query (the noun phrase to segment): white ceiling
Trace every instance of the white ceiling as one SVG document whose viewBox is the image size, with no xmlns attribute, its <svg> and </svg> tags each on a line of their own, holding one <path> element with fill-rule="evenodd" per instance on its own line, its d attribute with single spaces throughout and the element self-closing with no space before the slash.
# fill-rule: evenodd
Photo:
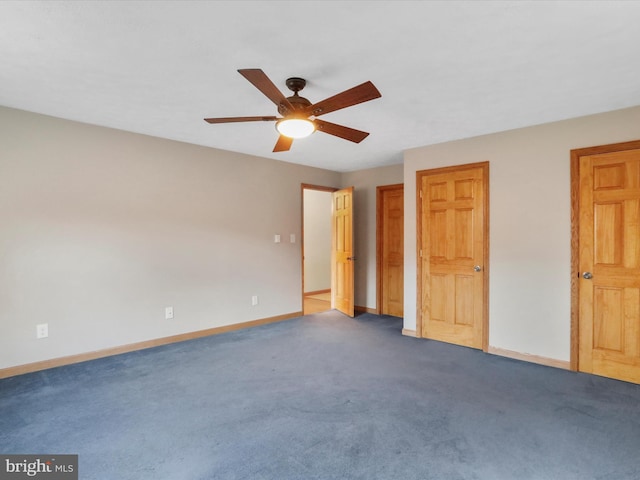
<svg viewBox="0 0 640 480">
<path fill-rule="evenodd" d="M 640 105 L 640 2 L 636 1 L 254 1 L 5 1 L 0 1 L 0 105 L 165 138 L 340 171 L 350 171 L 402 162 L 402 151 L 409 148 L 601 112 Z M 372 133 L 358 145 L 320 132 L 294 143 L 290 152 L 271 153 L 277 137 L 273 124 L 263 122 L 208 125 L 203 117 L 276 115 L 275 106 L 237 72 L 238 68 L 261 68 L 288 97 L 285 79 L 297 75 L 309 81 L 302 95 L 314 103 L 370 79 L 382 93 L 382 98 L 325 115 L 323 119 Z"/>
</svg>

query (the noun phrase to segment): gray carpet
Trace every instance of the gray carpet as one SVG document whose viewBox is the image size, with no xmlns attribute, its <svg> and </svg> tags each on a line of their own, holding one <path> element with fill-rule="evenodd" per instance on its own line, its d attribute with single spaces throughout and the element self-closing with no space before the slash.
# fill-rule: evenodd
<svg viewBox="0 0 640 480">
<path fill-rule="evenodd" d="M 640 478 L 640 386 L 516 361 L 438 342 L 402 337 L 400 319 L 364 314 L 352 319 L 335 312 L 326 312 L 284 322 L 0 380 L 0 453 L 78 453 L 81 480 L 168 479 L 172 480 L 283 479 L 484 479 L 635 480 Z"/>
</svg>

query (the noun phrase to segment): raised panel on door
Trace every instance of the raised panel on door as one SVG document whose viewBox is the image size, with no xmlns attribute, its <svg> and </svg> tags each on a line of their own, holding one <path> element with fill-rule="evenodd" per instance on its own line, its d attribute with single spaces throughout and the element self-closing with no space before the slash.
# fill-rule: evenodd
<svg viewBox="0 0 640 480">
<path fill-rule="evenodd" d="M 598 350 L 607 350 L 620 353 L 624 350 L 624 289 L 597 286 L 594 288 L 593 329 L 593 343 L 592 348 Z"/>
<path fill-rule="evenodd" d="M 447 210 L 436 210 L 431 205 L 430 212 L 430 228 L 427 234 L 430 236 L 430 245 L 429 256 L 431 260 L 438 259 L 446 260 L 448 243 L 447 238 L 448 233 L 447 218 Z"/>
<path fill-rule="evenodd" d="M 455 276 L 455 289 L 456 293 L 455 298 L 455 313 L 454 322 L 459 325 L 473 326 L 474 314 L 474 276 L 470 275 L 459 275 L 461 274 Z"/>
<path fill-rule="evenodd" d="M 430 302 L 429 309 L 429 318 L 431 322 L 451 323 L 449 312 L 451 309 L 450 302 L 451 297 L 447 294 L 451 289 L 448 275 L 444 274 L 432 273 L 430 276 L 430 283 L 429 285 L 432 298 L 442 299 L 442 301 Z"/>
<path fill-rule="evenodd" d="M 473 208 L 459 208 L 454 210 L 454 223 L 455 221 L 453 240 L 453 245 L 454 249 L 453 254 L 453 258 L 460 260 L 466 260 L 473 261 L 474 256 L 473 227 L 474 223 L 473 220 Z"/>
</svg>

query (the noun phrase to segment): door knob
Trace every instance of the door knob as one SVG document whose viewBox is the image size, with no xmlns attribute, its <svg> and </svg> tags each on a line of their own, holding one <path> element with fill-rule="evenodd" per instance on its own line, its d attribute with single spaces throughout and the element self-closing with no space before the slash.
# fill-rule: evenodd
<svg viewBox="0 0 640 480">
<path fill-rule="evenodd" d="M 588 280 L 593 278 L 593 276 L 591 272 L 584 272 L 582 276 L 583 276 L 583 278 Z"/>
<path fill-rule="evenodd" d="M 357 259 L 354 257 L 347 257 L 347 260 L 351 261 L 355 261 Z"/>
<path fill-rule="evenodd" d="M 474 266 L 474 271 L 476 272 L 480 272 L 482 269 L 482 267 L 478 265 Z"/>
</svg>

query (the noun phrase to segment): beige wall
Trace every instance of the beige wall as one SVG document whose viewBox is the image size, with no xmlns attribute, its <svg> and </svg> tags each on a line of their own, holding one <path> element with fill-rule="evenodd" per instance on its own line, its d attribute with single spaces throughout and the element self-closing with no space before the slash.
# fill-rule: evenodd
<svg viewBox="0 0 640 480">
<path fill-rule="evenodd" d="M 301 311 L 301 242 L 289 243 L 289 233 L 301 234 L 301 183 L 340 187 L 339 173 L 87 125 L 0 107 L 0 364 L 2 368 L 215 327 Z M 49 338 L 36 341 L 35 334 L 37 323 L 49 323 Z M 174 306 L 175 319 L 164 320 L 164 307 Z M 251 306 L 251 295 L 259 295 L 259 305 Z M 274 244 L 273 235 L 282 234 L 282 243 Z"/>
<path fill-rule="evenodd" d="M 431 168 L 485 161 L 490 161 L 490 327 L 489 344 L 494 347 L 566 361 L 570 358 L 570 150 L 579 148 L 640 139 L 640 107 L 628 109 L 489 135 L 414 149 L 405 152 L 404 176 L 405 192 L 405 328 L 414 330 L 416 321 L 416 172 Z"/>
</svg>

